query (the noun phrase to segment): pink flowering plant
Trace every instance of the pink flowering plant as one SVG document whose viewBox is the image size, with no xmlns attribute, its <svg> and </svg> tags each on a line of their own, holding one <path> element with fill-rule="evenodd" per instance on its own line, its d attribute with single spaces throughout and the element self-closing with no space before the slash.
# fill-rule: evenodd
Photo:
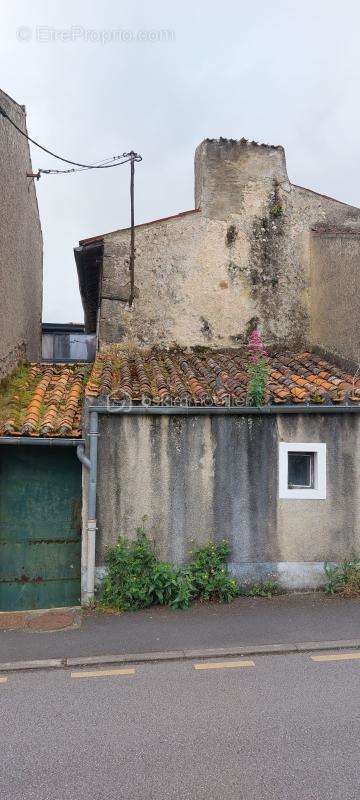
<svg viewBox="0 0 360 800">
<path fill-rule="evenodd" d="M 267 352 L 258 329 L 254 329 L 250 335 L 247 347 L 249 355 L 249 362 L 247 368 L 249 379 L 247 394 L 247 401 L 248 405 L 258 407 L 264 404 L 266 386 L 269 373 L 267 362 Z"/>
</svg>

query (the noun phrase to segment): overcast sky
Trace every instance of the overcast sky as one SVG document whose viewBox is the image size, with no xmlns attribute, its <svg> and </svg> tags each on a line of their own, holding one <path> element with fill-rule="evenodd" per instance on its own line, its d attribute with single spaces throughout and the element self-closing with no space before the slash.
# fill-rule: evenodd
<svg viewBox="0 0 360 800">
<path fill-rule="evenodd" d="M 226 1 L 184 0 L 180 3 L 159 0 L 122 2 L 115 0 L 63 0 L 56 4 L 43 0 L 16 0 L 12 7 L 2 0 L 0 75 L 1 88 L 26 107 L 29 134 L 55 151 L 77 161 L 99 160 L 134 148 L 144 157 L 136 172 L 136 222 L 141 222 L 193 208 L 193 156 L 196 145 L 205 137 L 248 138 L 285 146 L 290 180 L 360 207 L 359 3 L 355 0 L 295 0 Z M 82 321 L 82 309 L 77 286 L 73 249 L 80 239 L 129 225 L 128 171 L 127 167 L 65 176 L 43 176 L 37 185 L 44 244 L 44 321 Z M 32 147 L 33 169 L 60 165 Z"/>
</svg>

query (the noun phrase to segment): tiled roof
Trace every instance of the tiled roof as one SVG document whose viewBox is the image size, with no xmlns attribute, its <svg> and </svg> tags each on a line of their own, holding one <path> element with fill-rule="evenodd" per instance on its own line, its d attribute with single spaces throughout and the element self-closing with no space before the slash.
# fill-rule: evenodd
<svg viewBox="0 0 360 800">
<path fill-rule="evenodd" d="M 135 404 L 208 405 L 246 405 L 248 377 L 246 366 L 248 355 L 240 349 L 215 350 L 210 349 L 186 350 L 179 349 L 165 350 L 137 350 L 130 352 L 119 348 L 116 353 L 99 355 L 94 364 L 86 388 L 86 395 L 90 397 L 107 396 L 113 403 L 128 401 Z M 307 352 L 293 354 L 276 355 L 268 358 L 269 374 L 265 401 L 275 403 L 344 402 L 347 397 L 360 400 L 360 379 L 353 381 L 353 376 L 318 356 Z"/>
<path fill-rule="evenodd" d="M 7 379 L 0 385 L 0 436 L 72 437 L 76 438 L 81 436 L 81 419 L 84 388 L 92 365 L 76 364 L 30 364 L 22 365 Z"/>
<path fill-rule="evenodd" d="M 186 350 L 180 349 L 126 350 L 119 347 L 116 352 L 99 355 L 94 364 L 30 364 L 20 366 L 0 387 L 0 436 L 59 437 L 81 438 L 81 420 L 84 395 L 90 398 L 107 397 L 111 403 L 124 403 L 158 405 L 226 406 L 241 406 L 246 404 L 248 376 L 246 370 L 247 354 L 241 349 L 214 350 L 210 349 Z M 265 402 L 290 404 L 346 402 L 360 401 L 360 380 L 314 354 L 305 352 L 268 357 L 269 374 Z"/>
</svg>

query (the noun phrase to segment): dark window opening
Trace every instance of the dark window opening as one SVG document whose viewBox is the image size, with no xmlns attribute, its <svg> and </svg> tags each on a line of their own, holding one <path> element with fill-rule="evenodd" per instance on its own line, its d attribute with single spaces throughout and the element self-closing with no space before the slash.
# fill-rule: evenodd
<svg viewBox="0 0 360 800">
<path fill-rule="evenodd" d="M 288 452 L 288 489 L 314 489 L 314 461 L 315 455 L 314 453 L 298 452 Z"/>
<path fill-rule="evenodd" d="M 70 324 L 43 323 L 42 328 L 42 360 L 45 362 L 90 362 L 95 360 L 96 354 L 96 334 L 85 334 L 84 324 Z"/>
</svg>

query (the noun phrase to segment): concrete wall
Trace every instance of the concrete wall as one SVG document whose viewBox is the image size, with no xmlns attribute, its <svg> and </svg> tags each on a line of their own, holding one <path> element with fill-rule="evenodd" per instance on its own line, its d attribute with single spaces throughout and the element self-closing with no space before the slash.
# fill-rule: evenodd
<svg viewBox="0 0 360 800">
<path fill-rule="evenodd" d="M 342 356 L 360 365 L 360 314 L 359 307 L 360 285 L 360 230 L 358 234 L 342 232 L 334 233 L 314 233 L 311 238 L 311 321 L 311 342 L 321 346 L 329 352 Z"/>
<path fill-rule="evenodd" d="M 0 224 L 1 238 L 0 261 L 0 286 L 1 304 L 0 327 L 0 379 L 21 359 L 38 360 L 41 355 L 42 277 L 42 237 L 34 182 L 26 178 L 26 171 L 32 171 L 28 142 L 10 124 L 6 119 L 0 116 L 0 148 L 1 152 L 0 167 Z M 24 107 L 19 105 L 0 90 L 0 104 L 19 127 L 26 131 L 26 117 Z"/>
<path fill-rule="evenodd" d="M 192 416 L 188 417 L 152 416 L 101 416 L 99 444 L 97 565 L 102 570 L 105 546 L 114 543 L 120 533 L 131 538 L 147 516 L 147 529 L 156 539 L 161 557 L 178 563 L 185 560 L 193 540 L 200 544 L 210 540 L 229 539 L 232 549 L 232 569 L 239 578 L 261 579 L 271 574 L 287 587 L 315 586 L 323 581 L 323 560 L 338 561 L 360 550 L 360 415 L 339 415 L 299 414 L 293 415 L 259 416 Z M 278 495 L 278 445 L 279 441 L 296 442 L 323 442 L 327 444 L 327 500 L 279 500 Z"/>
<path fill-rule="evenodd" d="M 135 282 L 140 294 L 130 309 L 126 301 L 126 286 L 129 280 L 128 261 L 130 235 L 128 230 L 115 232 L 104 237 L 102 296 L 113 298 L 124 292 L 125 301 L 102 298 L 99 319 L 100 349 L 114 342 L 133 342 L 138 345 L 171 344 L 175 341 L 182 346 L 206 345 L 220 347 L 243 343 L 255 321 L 261 324 L 267 343 L 288 349 L 301 347 L 310 341 L 312 324 L 321 310 L 321 285 L 316 299 L 310 299 L 311 273 L 310 244 L 312 226 L 337 224 L 360 231 L 360 210 L 289 183 L 283 148 L 224 140 L 206 140 L 197 148 L 195 160 L 195 200 L 201 210 L 138 227 L 136 233 L 136 255 Z M 353 263 L 350 258 L 347 269 L 351 272 Z"/>
</svg>

